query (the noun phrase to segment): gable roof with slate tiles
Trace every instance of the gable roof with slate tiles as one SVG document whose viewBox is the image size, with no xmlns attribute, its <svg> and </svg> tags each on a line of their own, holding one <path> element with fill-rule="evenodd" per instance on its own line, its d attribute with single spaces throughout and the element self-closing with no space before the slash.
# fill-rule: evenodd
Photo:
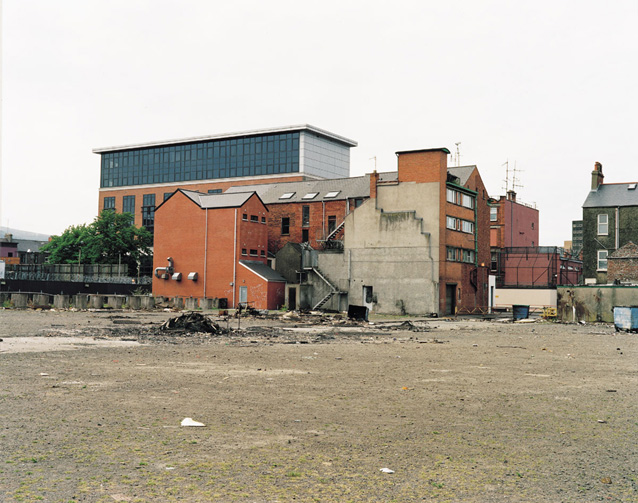
<svg viewBox="0 0 638 503">
<path fill-rule="evenodd" d="M 608 207 L 615 207 L 638 206 L 638 185 L 635 181 L 631 183 L 602 184 L 595 190 L 590 191 L 582 207 L 585 208 Z"/>
<path fill-rule="evenodd" d="M 297 182 L 292 182 L 265 184 L 246 185 L 230 187 L 224 194 L 233 194 L 248 191 L 255 191 L 266 205 L 280 203 L 330 201 L 370 197 L 370 179 L 369 175 L 359 177 Z M 337 192 L 336 197 L 326 198 L 327 193 Z M 293 194 L 289 197 L 282 199 L 285 194 Z M 317 194 L 310 199 L 310 194 Z"/>
<path fill-rule="evenodd" d="M 157 206 L 156 211 L 175 195 L 175 193 L 180 192 L 190 199 L 202 209 L 231 208 L 240 207 L 244 204 L 254 195 L 261 199 L 255 191 L 245 191 L 233 193 L 221 193 L 209 194 L 183 189 L 179 189 L 167 199 Z"/>
</svg>

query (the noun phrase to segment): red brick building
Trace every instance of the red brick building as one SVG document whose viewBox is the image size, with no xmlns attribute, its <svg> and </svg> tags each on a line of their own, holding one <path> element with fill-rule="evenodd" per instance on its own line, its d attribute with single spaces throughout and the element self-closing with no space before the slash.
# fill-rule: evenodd
<svg viewBox="0 0 638 503">
<path fill-rule="evenodd" d="M 437 183 L 439 188 L 438 207 L 439 312 L 449 314 L 460 312 L 473 312 L 487 308 L 488 303 L 489 251 L 489 218 L 488 195 L 478 170 L 476 166 L 448 167 L 447 163 L 449 152 L 446 148 L 398 152 L 398 182 L 403 183 Z"/>
<path fill-rule="evenodd" d="M 241 302 L 259 309 L 278 309 L 283 303 L 285 280 L 266 265 L 268 244 L 267 209 L 257 194 L 253 192 L 226 194 L 207 194 L 179 189 L 156 209 L 153 294 L 157 296 L 227 299 L 228 307 L 235 307 Z"/>
<path fill-rule="evenodd" d="M 257 192 L 268 209 L 268 248 L 270 253 L 275 254 L 288 243 L 309 243 L 312 248 L 319 249 L 330 247 L 339 247 L 342 243 L 344 218 L 352 211 L 363 203 L 370 196 L 370 175 L 332 180 L 279 183 L 234 187 L 225 193 L 241 192 L 248 190 Z"/>
</svg>

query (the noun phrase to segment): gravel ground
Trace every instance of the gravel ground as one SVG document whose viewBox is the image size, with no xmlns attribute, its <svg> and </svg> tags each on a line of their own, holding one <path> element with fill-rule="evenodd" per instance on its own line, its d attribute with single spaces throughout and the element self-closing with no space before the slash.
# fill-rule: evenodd
<svg viewBox="0 0 638 503">
<path fill-rule="evenodd" d="M 195 334 L 161 331 L 159 325 L 177 313 L 0 311 L 0 316 L 0 457 L 0 501 L 65 502 L 415 502 L 549 502 L 638 501 L 638 335 L 616 333 L 612 326 L 482 321 L 413 320 L 413 325 L 398 326 L 407 319 L 375 318 L 373 324 L 355 324 L 328 318 L 215 320 L 222 334 Z M 202 427 L 180 427 L 186 417 L 206 424 Z"/>
</svg>

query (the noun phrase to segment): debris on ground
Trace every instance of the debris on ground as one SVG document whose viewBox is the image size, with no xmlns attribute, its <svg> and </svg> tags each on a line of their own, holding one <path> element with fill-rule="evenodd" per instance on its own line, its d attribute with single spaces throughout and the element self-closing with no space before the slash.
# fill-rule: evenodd
<svg viewBox="0 0 638 503">
<path fill-rule="evenodd" d="M 388 468 L 383 468 L 379 470 L 383 473 L 390 474 L 396 473 L 392 470 Z"/>
<path fill-rule="evenodd" d="M 221 334 L 227 332 L 225 330 L 205 316 L 200 313 L 194 312 L 188 312 L 180 316 L 169 319 L 160 326 L 160 330 L 164 331 L 171 330 L 179 330 L 187 332 L 195 332 Z"/>
<path fill-rule="evenodd" d="M 206 424 L 196 421 L 189 417 L 182 419 L 181 426 L 186 427 L 204 427 L 205 425 Z"/>
</svg>

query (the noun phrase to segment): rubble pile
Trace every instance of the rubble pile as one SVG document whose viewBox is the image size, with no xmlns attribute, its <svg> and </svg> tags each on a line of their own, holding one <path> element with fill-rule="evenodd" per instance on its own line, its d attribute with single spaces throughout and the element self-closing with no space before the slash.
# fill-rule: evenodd
<svg viewBox="0 0 638 503">
<path fill-rule="evenodd" d="M 176 317 L 170 318 L 159 327 L 160 330 L 165 331 L 175 331 L 217 334 L 221 335 L 227 333 L 228 331 L 210 320 L 208 317 L 196 312 L 189 312 Z"/>
</svg>

